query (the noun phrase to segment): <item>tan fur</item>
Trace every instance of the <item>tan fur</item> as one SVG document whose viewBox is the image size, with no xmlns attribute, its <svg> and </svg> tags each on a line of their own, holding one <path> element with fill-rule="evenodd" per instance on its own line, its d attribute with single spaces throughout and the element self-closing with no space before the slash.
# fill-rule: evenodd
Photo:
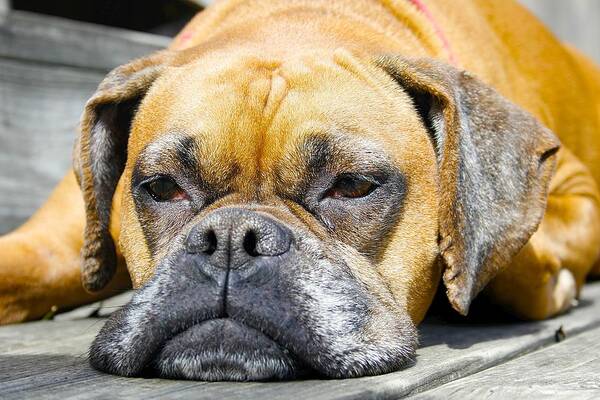
<svg viewBox="0 0 600 400">
<path fill-rule="evenodd" d="M 328 130 L 334 122 L 353 127 L 353 135 L 380 140 L 395 157 L 394 162 L 406 171 L 414 190 L 409 193 L 402 219 L 384 249 L 377 267 L 398 302 L 406 306 L 414 322 L 422 320 L 435 292 L 441 273 L 438 256 L 439 193 L 435 154 L 406 94 L 399 90 L 383 72 L 366 61 L 383 54 L 434 58 L 447 62 L 449 57 L 428 19 L 407 1 L 297 0 L 224 0 L 195 17 L 168 50 L 168 65 L 144 99 L 133 124 L 122 188 L 129 188 L 133 163 L 144 145 L 155 139 L 157 134 L 178 129 L 196 133 L 211 132 L 211 145 L 217 150 L 206 158 L 216 178 L 223 177 L 225 161 L 236 159 L 244 173 L 231 184 L 242 199 L 258 189 L 265 200 L 272 196 L 270 171 L 286 147 L 307 130 Z M 600 175 L 600 73 L 590 61 L 559 43 L 537 20 L 513 1 L 431 0 L 426 3 L 449 40 L 459 64 L 537 118 L 559 136 L 564 146 L 558 155 L 558 169 L 552 181 L 547 212 L 537 232 L 506 269 L 487 287 L 489 296 L 525 318 L 545 318 L 564 310 L 563 306 L 548 306 L 548 293 L 553 293 L 561 269 L 570 270 L 579 288 L 600 254 L 600 222 L 598 185 Z M 91 301 L 94 297 L 82 291 L 77 259 L 83 239 L 84 211 L 78 189 L 70 173 L 45 206 L 21 229 L 0 239 L 0 322 L 7 323 L 39 318 L 54 305 L 62 309 Z M 111 223 L 122 227 L 111 231 L 122 249 L 135 288 L 152 276 L 151 259 L 127 189 L 116 197 Z M 94 197 L 86 186 L 86 170 L 79 171 L 87 199 Z M 297 218 L 311 224 L 310 218 L 297 209 Z M 297 95 L 286 97 L 287 87 L 295 87 Z M 107 91 L 101 91 L 95 101 L 101 101 Z M 110 288 L 96 296 L 110 295 Z"/>
<path fill-rule="evenodd" d="M 210 70 L 211 58 L 193 63 L 161 77 L 155 84 L 141 105 L 132 129 L 132 143 L 147 143 L 149 132 L 187 132 L 210 138 L 210 151 L 199 156 L 210 171 L 224 171 L 231 159 L 244 166 L 231 185 L 241 197 L 251 198 L 257 190 L 267 202 L 273 194 L 273 167 L 292 147 L 308 134 L 331 131 L 333 127 L 348 127 L 354 135 L 385 140 L 385 147 L 394 149 L 395 161 L 410 176 L 414 189 L 409 194 L 403 214 L 403 221 L 397 225 L 392 241 L 381 248 L 386 252 L 379 267 L 399 303 L 408 304 L 415 319 L 421 320 L 437 286 L 439 271 L 432 267 L 437 253 L 436 234 L 437 229 L 436 198 L 429 193 L 436 187 L 435 158 L 426 134 L 416 116 L 409 117 L 410 98 L 385 90 L 391 84 L 383 72 L 360 64 L 344 50 L 325 57 L 306 55 L 293 62 L 251 66 L 257 61 L 236 58 L 214 70 Z M 136 219 L 131 198 L 124 193 L 123 237 L 121 241 L 123 249 L 134 249 L 136 256 L 126 254 L 133 281 L 135 286 L 142 284 L 152 274 L 153 262 L 139 245 L 144 238 Z M 297 91 L 293 95 L 282 99 L 274 116 L 265 123 L 262 117 L 273 74 Z M 298 210 L 299 217 L 317 230 L 316 223 L 304 210 Z M 130 146 L 130 160 L 134 162 L 141 147 Z M 127 166 L 123 185 L 130 185 L 132 166 Z M 393 139 L 382 137 L 381 132 L 399 132 Z M 182 88 L 177 85 L 185 75 L 191 83 Z M 292 173 L 296 167 L 292 164 L 283 169 Z M 222 119 L 214 118 L 227 110 Z"/>
<path fill-rule="evenodd" d="M 84 216 L 84 209 L 80 191 L 73 174 L 69 173 L 57 187 L 45 204 L 19 229 L 0 238 L 0 323 L 12 323 L 41 318 L 55 306 L 61 311 L 118 294 L 130 286 L 129 277 L 122 258 L 115 278 L 101 293 L 88 294 L 81 285 L 80 250 L 83 242 Z M 120 231 L 114 222 L 111 231 L 116 239 Z M 114 212 L 119 211 L 119 203 L 115 202 Z"/>
</svg>

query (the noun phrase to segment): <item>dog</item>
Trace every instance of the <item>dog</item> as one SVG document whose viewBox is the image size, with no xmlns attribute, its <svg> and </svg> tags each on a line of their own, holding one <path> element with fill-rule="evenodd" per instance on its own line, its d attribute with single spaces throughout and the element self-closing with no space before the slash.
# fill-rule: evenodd
<svg viewBox="0 0 600 400">
<path fill-rule="evenodd" d="M 11 323 L 40 318 L 53 306 L 65 309 L 106 297 L 131 285 L 136 290 L 130 303 L 110 317 L 90 348 L 90 363 L 99 370 L 120 375 L 215 380 L 291 379 L 313 373 L 323 377 L 343 378 L 386 373 L 400 369 L 414 358 L 420 324 L 442 280 L 450 305 L 463 316 L 479 292 L 521 319 L 539 320 L 558 315 L 572 307 L 587 276 L 600 273 L 600 70 L 582 55 L 557 41 L 542 24 L 514 1 L 423 0 L 223 0 L 197 15 L 166 49 L 113 70 L 85 106 L 73 156 L 73 167 L 45 204 L 24 226 L 0 239 L 0 322 Z"/>
</svg>

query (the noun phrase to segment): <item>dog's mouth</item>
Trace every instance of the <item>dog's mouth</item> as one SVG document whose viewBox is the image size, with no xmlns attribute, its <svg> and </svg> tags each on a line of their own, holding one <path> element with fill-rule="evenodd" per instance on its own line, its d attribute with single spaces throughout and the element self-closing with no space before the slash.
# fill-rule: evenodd
<svg viewBox="0 0 600 400">
<path fill-rule="evenodd" d="M 341 265 L 331 263 L 315 267 L 304 253 L 284 264 L 266 265 L 259 272 L 230 270 L 226 284 L 223 275 L 207 276 L 205 261 L 193 255 L 183 253 L 159 267 L 150 281 L 136 292 L 130 302 L 110 317 L 90 348 L 90 364 L 98 370 L 124 376 L 145 376 L 212 381 L 288 380 L 309 375 L 330 378 L 354 377 L 385 373 L 399 369 L 413 358 L 416 345 L 415 328 L 406 314 L 398 312 L 375 297 Z"/>
<path fill-rule="evenodd" d="M 168 341 L 156 355 L 151 365 L 154 373 L 161 377 L 167 378 L 215 381 L 284 380 L 296 378 L 308 372 L 287 349 L 278 344 L 263 333 L 239 322 L 228 318 L 221 318 L 202 322 L 178 334 Z"/>
</svg>

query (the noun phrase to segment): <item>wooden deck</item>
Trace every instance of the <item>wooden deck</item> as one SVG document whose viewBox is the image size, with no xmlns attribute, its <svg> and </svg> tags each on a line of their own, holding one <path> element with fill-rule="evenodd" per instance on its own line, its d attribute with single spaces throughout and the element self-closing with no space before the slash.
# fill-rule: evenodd
<svg viewBox="0 0 600 400">
<path fill-rule="evenodd" d="M 151 399 L 292 399 L 301 397 L 307 399 L 394 399 L 417 394 L 418 398 L 460 398 L 535 399 L 539 398 L 600 399 L 600 282 L 586 286 L 579 306 L 567 315 L 537 323 L 465 320 L 430 317 L 420 328 L 422 344 L 415 364 L 405 370 L 381 376 L 342 380 L 315 380 L 257 383 L 213 383 L 154 379 L 124 378 L 99 373 L 89 367 L 86 357 L 88 346 L 105 321 L 105 316 L 127 301 L 127 295 L 57 316 L 54 321 L 42 321 L 0 328 L 0 399 L 81 399 L 110 398 Z M 100 317 L 87 317 L 91 312 Z"/>
</svg>

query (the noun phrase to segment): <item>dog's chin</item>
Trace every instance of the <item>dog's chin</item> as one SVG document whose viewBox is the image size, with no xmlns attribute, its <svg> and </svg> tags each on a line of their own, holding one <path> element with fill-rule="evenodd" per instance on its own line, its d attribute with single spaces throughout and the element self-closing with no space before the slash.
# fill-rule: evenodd
<svg viewBox="0 0 600 400">
<path fill-rule="evenodd" d="M 195 325 L 168 341 L 154 359 L 152 365 L 158 375 L 165 378 L 186 379 L 209 381 L 244 381 L 293 379 L 305 373 L 293 356 L 285 349 L 259 331 L 230 319 L 213 319 Z"/>
</svg>

